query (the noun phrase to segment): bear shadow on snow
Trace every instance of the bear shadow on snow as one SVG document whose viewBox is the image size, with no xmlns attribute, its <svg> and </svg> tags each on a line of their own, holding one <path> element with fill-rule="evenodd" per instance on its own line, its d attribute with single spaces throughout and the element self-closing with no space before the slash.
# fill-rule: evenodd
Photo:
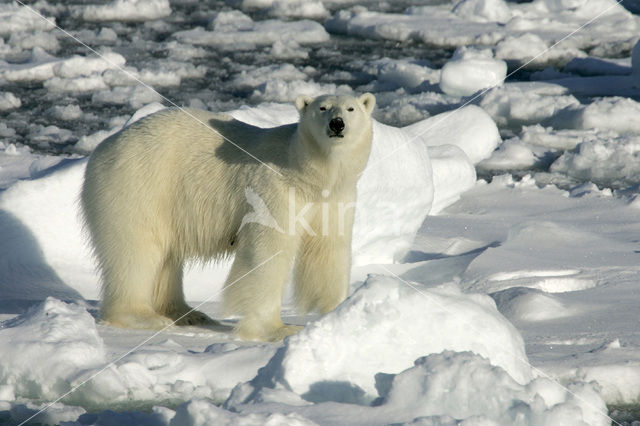
<svg viewBox="0 0 640 426">
<path fill-rule="evenodd" d="M 219 119 L 210 119 L 207 124 L 218 133 L 225 136 L 222 143 L 215 151 L 215 155 L 227 164 L 255 164 L 257 165 L 261 163 L 274 165 L 280 167 L 285 167 L 289 159 L 283 156 L 279 150 L 260 150 L 260 153 L 256 152 L 260 133 L 265 129 L 251 125 L 236 119 L 227 120 Z M 241 136 L 239 132 L 248 131 L 254 133 L 254 137 Z M 247 155 L 238 156 L 238 150 L 244 151 Z M 297 123 L 290 125 L 294 127 Z"/>
<path fill-rule="evenodd" d="M 21 221 L 12 214 L 0 209 L 0 234 L 2 238 L 0 245 L 0 314 L 16 314 L 21 313 L 31 306 L 42 301 L 51 296 L 64 301 L 74 301 L 83 300 L 82 296 L 74 289 L 67 285 L 63 281 L 45 259 L 41 248 L 33 234 Z"/>
<path fill-rule="evenodd" d="M 372 402 L 367 398 L 363 389 L 353 383 L 346 381 L 320 381 L 312 384 L 307 392 L 300 396 L 305 400 L 313 403 L 332 402 L 338 402 L 347 404 L 368 405 Z"/>
</svg>

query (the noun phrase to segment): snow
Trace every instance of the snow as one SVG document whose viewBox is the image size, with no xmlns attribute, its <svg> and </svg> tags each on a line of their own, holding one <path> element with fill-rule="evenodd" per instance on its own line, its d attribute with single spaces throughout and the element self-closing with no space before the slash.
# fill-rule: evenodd
<svg viewBox="0 0 640 426">
<path fill-rule="evenodd" d="M 45 81 L 45 85 L 49 90 L 62 91 L 91 91 L 107 87 L 100 74 L 107 70 L 123 66 L 126 58 L 116 53 L 108 52 L 101 53 L 101 57 L 87 57 L 75 55 L 69 58 L 59 59 L 50 55 L 39 47 L 35 47 L 27 62 L 16 64 L 0 64 L 0 77 L 12 82 L 29 81 Z"/>
<path fill-rule="evenodd" d="M 556 385 L 546 379 L 537 379 L 521 387 L 503 370 L 491 364 L 484 358 L 471 352 L 445 352 L 420 358 L 415 361 L 415 366 L 395 376 L 388 394 L 384 395 L 388 409 L 408 411 L 413 417 L 445 415 L 458 419 L 478 417 L 476 421 L 492 421 L 498 424 L 515 424 L 521 418 L 531 418 L 543 424 L 561 424 L 568 421 L 577 423 L 581 421 L 589 425 L 607 424 L 607 419 L 595 410 L 604 408 L 595 390 L 590 385 L 578 384 L 571 386 L 571 392 L 558 392 Z M 441 392 L 450 383 L 456 383 L 455 387 L 448 392 Z M 461 406 L 460 400 L 469 401 Z M 415 397 L 407 400 L 407 394 Z"/>
<path fill-rule="evenodd" d="M 238 0 L 233 2 L 244 10 L 259 10 L 268 13 L 269 15 L 283 17 L 302 17 L 312 19 L 327 18 L 328 12 L 321 1 L 315 0 L 311 1 L 307 0 Z"/>
<path fill-rule="evenodd" d="M 85 6 L 82 12 L 82 18 L 87 21 L 116 21 L 135 22 L 153 20 L 166 17 L 171 14 L 171 9 L 168 0 L 115 0 L 110 3 L 105 5 L 91 5 Z"/>
<path fill-rule="evenodd" d="M 277 41 L 284 42 L 293 38 L 299 44 L 306 44 L 321 43 L 327 41 L 329 36 L 323 27 L 316 22 L 308 20 L 285 22 L 270 20 L 254 22 L 246 14 L 242 19 L 242 27 L 236 29 L 227 25 L 216 26 L 216 21 L 213 21 L 213 31 L 208 31 L 201 27 L 172 34 L 179 42 L 199 45 L 221 47 L 228 50 L 238 49 L 245 50 L 250 50 L 256 46 L 271 45 Z"/>
<path fill-rule="evenodd" d="M 640 103 L 628 98 L 612 97 L 611 98 L 598 100 L 584 107 L 572 109 L 570 109 L 562 116 L 566 121 L 566 127 L 571 128 L 586 129 L 615 130 L 619 132 L 632 133 L 640 133 L 640 125 L 633 119 L 640 111 Z"/>
<path fill-rule="evenodd" d="M 394 89 L 400 87 L 410 90 L 416 90 L 425 84 L 431 84 L 439 82 L 439 72 L 431 67 L 429 63 L 424 61 L 408 60 L 394 60 L 387 58 L 383 58 L 368 64 L 366 71 L 376 76 L 378 85 L 383 86 L 388 86 Z"/>
<path fill-rule="evenodd" d="M 426 144 L 432 147 L 446 145 L 455 145 L 462 149 L 472 163 L 476 164 L 480 161 L 489 157 L 502 142 L 499 131 L 494 121 L 485 110 L 473 105 L 469 105 L 458 109 L 453 112 L 435 116 L 429 119 L 417 122 L 407 127 L 406 131 L 413 136 L 423 135 Z M 464 122 L 465 126 L 459 126 L 457 122 Z"/>
<path fill-rule="evenodd" d="M 78 56 L 74 56 L 54 65 L 53 70 L 55 75 L 62 78 L 72 78 L 80 76 L 87 76 L 96 73 L 101 73 L 109 69 L 123 67 L 126 61 L 122 55 L 110 52 L 105 52 L 99 57 L 92 57 L 90 58 Z"/>
<path fill-rule="evenodd" d="M 535 86 L 531 84 L 526 85 L 515 83 L 511 85 L 507 85 L 489 90 L 481 99 L 480 106 L 487 111 L 499 126 L 510 126 L 514 129 L 518 129 L 524 125 L 556 123 L 564 127 L 561 120 L 554 120 L 567 110 L 571 110 L 571 107 L 582 108 L 576 97 L 566 92 L 563 88 L 542 83 Z"/>
<path fill-rule="evenodd" d="M 502 84 L 506 77 L 507 66 L 504 61 L 487 58 L 472 58 L 468 59 L 462 58 L 452 60 L 446 63 L 443 68 L 439 85 L 443 92 L 449 95 L 456 96 L 469 96 L 483 89 L 487 89 Z"/>
<path fill-rule="evenodd" d="M 625 188 L 640 183 L 640 136 L 628 136 L 624 137 L 616 137 L 602 138 L 597 141 L 583 141 L 573 150 L 566 152 L 551 165 L 551 172 L 565 173 L 570 177 L 580 180 L 589 181 L 602 186 L 617 188 Z"/>
<path fill-rule="evenodd" d="M 111 0 L 103 3 L 39 1 L 26 8 L 17 2 L 0 5 L 0 423 L 177 425 L 200 424 L 262 424 L 597 425 L 634 423 L 640 402 L 640 343 L 638 323 L 640 141 L 639 20 L 630 2 L 607 0 L 537 0 L 521 3 L 491 0 L 373 2 L 369 0 L 233 0 L 220 7 L 190 0 Z M 326 93 L 357 94 L 369 91 L 376 95 L 373 151 L 359 183 L 349 298 L 326 316 L 298 314 L 285 295 L 284 322 L 306 325 L 300 333 L 276 344 L 237 341 L 231 332 L 235 320 L 222 316 L 219 295 L 231 261 L 187 265 L 185 279 L 187 300 L 223 323 L 209 328 L 175 327 L 159 332 L 110 328 L 98 321 L 99 280 L 79 216 L 78 197 L 87 156 L 102 140 L 142 117 L 169 106 L 188 106 L 226 113 L 254 125 L 269 127 L 296 121 L 295 96 Z M 53 27 L 54 22 L 96 51 L 89 51 Z"/>
<path fill-rule="evenodd" d="M 374 123 L 374 141 L 369 161 L 358 183 L 358 195 L 352 245 L 354 264 L 381 263 L 393 262 L 402 256 L 407 251 L 415 232 L 431 209 L 434 195 L 434 187 L 432 166 L 424 139 L 409 136 L 403 130 L 384 125 L 380 123 Z M 397 209 L 399 198 L 404 198 L 403 209 Z M 402 167 L 397 167 L 396 158 L 403 158 Z M 412 200 L 406 200 L 405 193 L 415 194 Z M 391 183 L 392 191 L 380 191 Z M 372 209 L 361 206 L 377 206 Z"/>
<path fill-rule="evenodd" d="M 286 389 L 294 392 L 307 401 L 370 402 L 378 396 L 374 377 L 378 372 L 389 373 L 400 372 L 420 356 L 450 350 L 458 352 L 471 351 L 490 360 L 492 364 L 504 368 L 517 382 L 525 383 L 531 380 L 531 371 L 526 359 L 523 342 L 517 331 L 498 313 L 492 300 L 486 295 L 463 295 L 455 285 L 445 285 L 430 289 L 414 284 L 408 285 L 395 277 L 369 276 L 366 282 L 333 312 L 310 324 L 300 333 L 290 338 L 254 380 L 253 396 L 264 386 Z M 469 333 L 461 333 L 460 329 L 466 329 Z M 378 318 L 389 318 L 381 323 Z"/>
<path fill-rule="evenodd" d="M 511 19 L 512 13 L 508 5 L 503 0 L 463 0 L 456 2 L 452 10 L 454 14 L 464 19 L 481 22 L 491 22 L 506 23 Z"/>
<path fill-rule="evenodd" d="M 93 317 L 80 305 L 66 303 L 48 296 L 45 301 L 31 308 L 23 314 L 5 323 L 0 331 L 0 339 L 3 350 L 3 357 L 0 378 L 4 387 L 4 392 L 14 397 L 13 400 L 23 397 L 33 399 L 50 400 L 54 399 L 67 390 L 69 380 L 82 371 L 101 365 L 105 360 L 105 351 L 103 342 L 98 333 Z"/>
<path fill-rule="evenodd" d="M 9 110 L 18 108 L 22 105 L 20 99 L 10 92 L 0 92 L 0 110 Z"/>
<path fill-rule="evenodd" d="M 15 3 L 5 3 L 0 6 L 0 33 L 3 37 L 19 31 L 31 31 L 44 30 L 48 31 L 53 29 L 56 19 L 45 15 L 46 20 L 31 12 L 27 6 L 20 6 Z"/>
<path fill-rule="evenodd" d="M 611 27 L 617 28 L 615 39 L 635 43 L 638 19 L 612 0 L 592 0 L 571 8 L 554 1 L 539 0 L 529 3 L 516 4 L 495 0 L 469 0 L 430 6 L 413 6 L 403 14 L 374 12 L 363 8 L 337 11 L 326 23 L 327 28 L 333 32 L 369 38 L 380 38 L 396 41 L 411 40 L 439 46 L 481 45 L 488 46 L 496 45 L 497 57 L 506 57 L 507 52 L 514 56 L 508 58 L 518 61 L 540 55 L 553 43 L 557 42 L 595 16 L 600 17 L 590 24 L 589 35 L 577 34 L 557 49 L 551 49 L 540 61 L 548 62 L 569 60 L 577 54 L 586 55 L 583 49 L 589 48 L 591 40 L 598 39 L 605 50 L 612 39 Z"/>
<path fill-rule="evenodd" d="M 133 108 L 140 108 L 147 104 L 162 101 L 162 97 L 158 92 L 149 87 L 137 85 L 139 86 L 117 86 L 107 90 L 95 91 L 92 96 L 92 103 L 103 104 L 129 105 Z"/>
</svg>

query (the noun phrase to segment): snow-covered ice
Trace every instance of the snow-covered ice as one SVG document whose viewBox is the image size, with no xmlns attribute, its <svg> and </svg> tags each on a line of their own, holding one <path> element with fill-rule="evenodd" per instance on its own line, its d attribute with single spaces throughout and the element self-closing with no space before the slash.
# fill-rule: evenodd
<svg viewBox="0 0 640 426">
<path fill-rule="evenodd" d="M 0 424 L 28 421 L 45 424 L 248 425 L 375 424 L 476 425 L 595 425 L 630 424 L 640 419 L 639 246 L 640 180 L 640 21 L 632 1 L 594 0 L 481 0 L 376 2 L 369 0 L 233 0 L 217 2 L 116 0 L 63 2 L 46 0 L 24 6 L 20 2 L 0 4 Z M 164 107 L 187 106 L 229 113 L 238 119 L 264 128 L 294 122 L 298 116 L 292 102 L 298 94 L 354 94 L 371 91 L 377 96 L 372 155 L 359 183 L 350 295 L 336 310 L 324 316 L 297 314 L 285 295 L 284 321 L 306 326 L 301 332 L 276 345 L 239 341 L 230 333 L 235 320 L 221 317 L 219 294 L 231 262 L 189 265 L 185 278 L 187 300 L 223 323 L 211 328 L 177 327 L 159 332 L 115 329 L 97 322 L 99 281 L 80 221 L 78 199 L 86 158 L 103 139 L 135 121 Z"/>
<path fill-rule="evenodd" d="M 171 8 L 168 0 L 114 0 L 108 4 L 102 5 L 88 5 L 83 8 L 81 14 L 82 19 L 89 21 L 141 21 L 154 20 L 166 17 L 171 14 Z"/>
<path fill-rule="evenodd" d="M 507 64 L 502 60 L 493 58 L 493 54 L 489 49 L 477 51 L 460 49 L 455 50 L 453 57 L 442 67 L 439 85 L 442 91 L 448 95 L 457 96 L 470 96 L 482 90 L 501 85 L 505 80 L 507 73 Z"/>
</svg>

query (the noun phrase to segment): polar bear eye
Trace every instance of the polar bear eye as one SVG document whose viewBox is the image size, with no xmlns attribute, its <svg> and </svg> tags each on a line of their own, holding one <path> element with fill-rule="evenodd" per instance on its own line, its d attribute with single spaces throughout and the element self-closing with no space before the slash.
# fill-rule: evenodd
<svg viewBox="0 0 640 426">
<path fill-rule="evenodd" d="M 321 106 L 320 109 L 320 111 L 326 111 L 327 108 L 323 106 Z"/>
<path fill-rule="evenodd" d="M 349 107 L 347 110 L 347 111 L 352 112 L 354 111 L 354 108 L 353 107 Z"/>
</svg>

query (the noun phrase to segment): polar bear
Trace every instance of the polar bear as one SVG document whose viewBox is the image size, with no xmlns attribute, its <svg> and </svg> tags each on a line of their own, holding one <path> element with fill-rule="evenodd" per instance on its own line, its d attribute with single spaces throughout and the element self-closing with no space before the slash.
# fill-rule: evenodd
<svg viewBox="0 0 640 426">
<path fill-rule="evenodd" d="M 117 326 L 138 328 L 161 328 L 174 323 L 181 325 L 204 324 L 214 322 L 203 313 L 191 309 L 184 300 L 182 281 L 184 261 L 194 258 L 205 261 L 235 254 L 235 259 L 223 290 L 224 313 L 241 316 L 234 330 L 242 339 L 276 341 L 297 331 L 300 327 L 284 324 L 281 319 L 281 302 L 284 286 L 292 275 L 296 305 L 303 311 L 329 312 L 346 297 L 350 270 L 350 247 L 356 195 L 356 183 L 368 160 L 372 138 L 372 111 L 375 105 L 375 97 L 368 93 L 359 97 L 343 96 L 299 97 L 296 101 L 300 122 L 267 129 L 251 126 L 226 115 L 191 109 L 166 109 L 144 118 L 105 140 L 95 150 L 88 161 L 81 197 L 84 217 L 101 273 L 102 289 L 101 317 L 106 322 Z"/>
</svg>

